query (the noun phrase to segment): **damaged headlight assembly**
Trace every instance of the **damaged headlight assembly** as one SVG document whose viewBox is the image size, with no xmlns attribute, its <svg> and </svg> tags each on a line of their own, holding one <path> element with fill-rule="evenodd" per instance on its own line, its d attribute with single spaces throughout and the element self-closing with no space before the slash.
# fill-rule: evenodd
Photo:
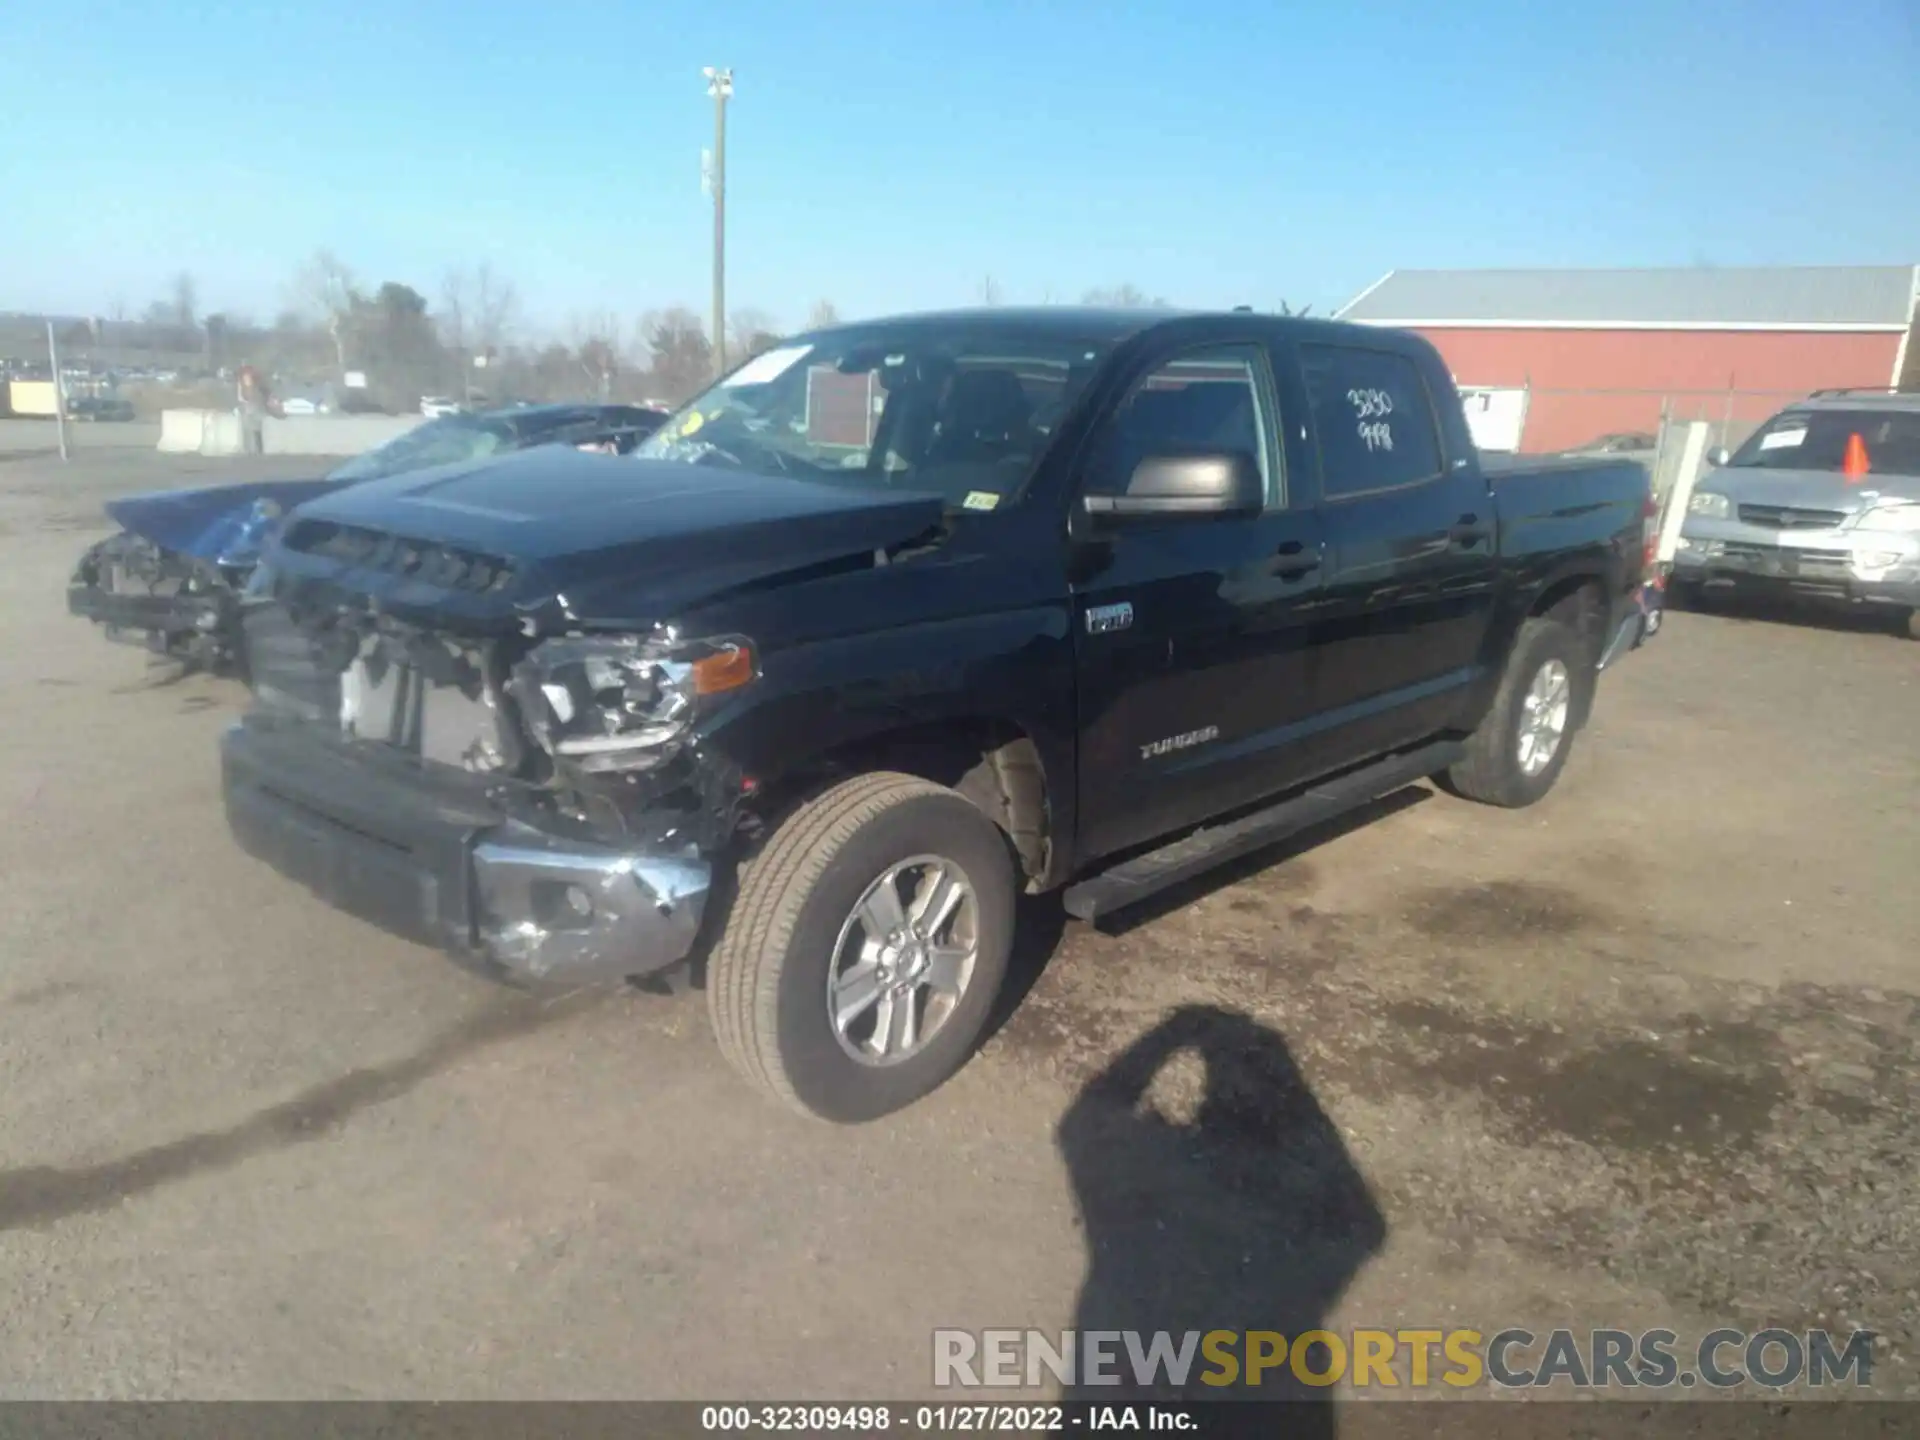
<svg viewBox="0 0 1920 1440">
<path fill-rule="evenodd" d="M 754 681 L 759 671 L 751 642 L 736 636 L 688 642 L 667 634 L 569 636 L 540 642 L 512 670 L 512 688 L 531 736 L 555 761 L 587 774 L 649 771 L 672 759 L 691 730 L 703 699 L 736 690 Z"/>
</svg>

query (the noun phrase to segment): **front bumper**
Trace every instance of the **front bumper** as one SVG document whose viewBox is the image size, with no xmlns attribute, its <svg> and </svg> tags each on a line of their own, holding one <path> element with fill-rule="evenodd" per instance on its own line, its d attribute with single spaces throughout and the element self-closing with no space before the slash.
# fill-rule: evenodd
<svg viewBox="0 0 1920 1440">
<path fill-rule="evenodd" d="M 340 908 L 390 932 L 438 948 L 491 977 L 529 986 L 566 987 L 653 973 L 691 954 L 713 878 L 710 865 L 694 852 L 601 844 L 549 831 L 508 815 L 463 776 L 436 777 L 397 756 L 390 763 L 251 716 L 228 729 L 221 743 L 224 797 L 230 827 L 242 848 Z"/>
<path fill-rule="evenodd" d="M 138 645 L 160 653 L 183 654 L 209 661 L 230 656 L 236 629 L 238 596 L 221 578 L 196 572 L 193 564 L 122 533 L 88 548 L 68 585 L 68 612 L 102 626 L 109 640 Z"/>
<path fill-rule="evenodd" d="M 1837 529 L 1800 532 L 1756 532 L 1753 528 L 1691 519 L 1683 529 L 1673 562 L 1673 578 L 1684 583 L 1773 591 L 1854 603 L 1912 607 L 1920 606 L 1920 544 L 1905 536 Z"/>
</svg>

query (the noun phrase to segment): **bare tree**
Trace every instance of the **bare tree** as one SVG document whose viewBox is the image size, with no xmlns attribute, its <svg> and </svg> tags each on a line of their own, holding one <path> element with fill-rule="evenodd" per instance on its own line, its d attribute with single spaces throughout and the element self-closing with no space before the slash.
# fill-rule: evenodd
<svg viewBox="0 0 1920 1440">
<path fill-rule="evenodd" d="M 998 306 L 1001 301 L 1001 288 L 991 274 L 982 278 L 979 290 L 979 303 L 984 306 Z"/>
<path fill-rule="evenodd" d="M 172 283 L 172 321 L 182 329 L 192 331 L 197 325 L 197 288 L 193 275 L 183 270 L 176 275 Z"/>
<path fill-rule="evenodd" d="M 597 397 L 605 401 L 612 397 L 615 379 L 626 366 L 620 340 L 622 326 L 618 316 L 609 311 L 575 317 L 570 326 L 570 344 L 578 369 L 583 372 Z"/>
<path fill-rule="evenodd" d="M 1162 297 L 1151 297 L 1130 282 L 1112 287 L 1089 289 L 1083 297 L 1083 304 L 1133 309 L 1138 308 L 1164 308 L 1169 303 Z"/>
<path fill-rule="evenodd" d="M 729 332 L 728 355 L 744 360 L 774 347 L 780 339 L 773 317 L 765 311 L 755 308 L 743 308 L 733 312 L 728 321 Z"/>
<path fill-rule="evenodd" d="M 1278 312 L 1281 316 L 1303 318 L 1310 316 L 1313 308 L 1311 304 L 1295 309 L 1284 299 L 1279 302 Z"/>
<path fill-rule="evenodd" d="M 840 316 L 836 308 L 830 300 L 820 299 L 815 302 L 810 311 L 807 323 L 809 329 L 821 329 L 831 327 L 840 324 Z"/>
<path fill-rule="evenodd" d="M 698 391 L 710 376 L 712 368 L 712 347 L 698 317 L 685 307 L 674 307 L 663 311 L 651 312 L 642 321 L 654 388 L 665 398 L 677 403 Z"/>
<path fill-rule="evenodd" d="M 512 282 L 497 274 L 489 263 L 483 261 L 474 269 L 472 285 L 472 320 L 475 342 L 486 351 L 495 351 L 509 340 L 519 319 L 519 303 L 516 289 Z"/>
<path fill-rule="evenodd" d="M 500 358 L 519 322 L 518 296 L 513 284 L 496 273 L 489 262 L 482 261 L 470 270 L 457 267 L 447 272 L 442 281 L 439 316 L 442 339 L 461 369 L 463 393 L 470 394 L 474 357 L 485 357 L 489 364 Z"/>
<path fill-rule="evenodd" d="M 322 248 L 296 274 L 290 290 L 295 309 L 314 319 L 325 328 L 333 343 L 337 368 L 342 374 L 348 369 L 348 344 L 354 312 L 359 298 L 352 273 L 330 250 Z"/>
</svg>

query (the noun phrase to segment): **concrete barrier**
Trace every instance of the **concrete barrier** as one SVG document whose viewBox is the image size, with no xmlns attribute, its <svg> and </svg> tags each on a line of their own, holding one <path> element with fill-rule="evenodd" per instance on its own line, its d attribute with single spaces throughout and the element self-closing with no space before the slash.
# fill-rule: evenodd
<svg viewBox="0 0 1920 1440">
<path fill-rule="evenodd" d="M 205 418 L 210 412 L 194 409 L 166 409 L 161 412 L 161 429 L 157 449 L 169 453 L 199 453 L 205 430 Z"/>
<path fill-rule="evenodd" d="M 369 415 L 266 417 L 261 436 L 265 453 L 283 455 L 352 456 L 381 445 L 422 423 L 422 417 Z M 244 436 L 238 412 L 231 410 L 201 409 L 164 409 L 158 446 L 162 452 L 225 456 L 244 453 Z"/>
<path fill-rule="evenodd" d="M 270 454 L 351 456 L 362 453 L 401 435 L 422 423 L 422 416 L 348 415 L 269 417 L 265 422 L 263 434 L 264 449 Z"/>
</svg>

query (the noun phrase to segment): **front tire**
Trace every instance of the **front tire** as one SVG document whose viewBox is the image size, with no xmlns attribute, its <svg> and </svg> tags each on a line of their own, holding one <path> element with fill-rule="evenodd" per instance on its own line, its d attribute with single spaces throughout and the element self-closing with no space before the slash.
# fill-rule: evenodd
<svg viewBox="0 0 1920 1440">
<path fill-rule="evenodd" d="M 950 790 L 905 774 L 879 772 L 841 782 L 797 806 L 742 871 L 737 896 L 708 964 L 708 1007 L 721 1052 L 744 1077 L 798 1111 L 841 1124 L 871 1120 L 906 1106 L 937 1088 L 965 1062 L 985 1025 L 1012 951 L 1016 893 L 1011 859 L 1003 835 L 972 803 Z"/>
<path fill-rule="evenodd" d="M 1596 675 L 1591 648 L 1573 626 L 1546 615 L 1527 620 L 1520 628 L 1492 706 L 1467 743 L 1467 757 L 1446 772 L 1450 789 L 1469 799 L 1506 808 L 1521 808 L 1540 801 L 1552 788 L 1565 765 L 1580 718 L 1589 712 Z"/>
</svg>

